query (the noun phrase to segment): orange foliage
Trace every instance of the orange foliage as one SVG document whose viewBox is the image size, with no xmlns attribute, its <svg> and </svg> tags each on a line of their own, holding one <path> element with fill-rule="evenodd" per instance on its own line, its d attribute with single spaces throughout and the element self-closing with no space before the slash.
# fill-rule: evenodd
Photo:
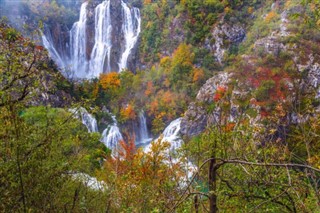
<svg viewBox="0 0 320 213">
<path fill-rule="evenodd" d="M 215 102 L 219 101 L 224 95 L 226 91 L 226 88 L 222 86 L 218 86 L 218 88 L 217 88 L 213 99 L 214 99 Z"/>
<path fill-rule="evenodd" d="M 127 144 L 125 141 L 121 141 L 119 142 L 120 146 L 120 150 L 118 150 L 119 157 L 128 161 L 129 161 L 133 160 L 136 148 L 135 146 L 135 142 L 134 138 L 130 138 Z"/>
<path fill-rule="evenodd" d="M 265 20 L 267 22 L 269 22 L 273 20 L 274 18 L 275 20 L 276 14 L 274 11 L 272 11 L 266 15 Z"/>
<path fill-rule="evenodd" d="M 225 129 L 226 132 L 229 132 L 233 130 L 236 124 L 233 122 L 229 122 L 231 123 L 226 124 Z"/>
<path fill-rule="evenodd" d="M 130 120 L 128 119 L 134 120 L 136 118 L 136 114 L 132 105 L 130 104 L 128 104 L 126 108 L 122 108 L 120 112 L 121 115 L 124 120 Z"/>
<path fill-rule="evenodd" d="M 168 91 L 167 91 L 163 94 L 162 98 L 162 102 L 163 100 L 164 104 L 170 104 L 174 101 L 173 94 L 172 92 Z"/>
<path fill-rule="evenodd" d="M 116 72 L 109 72 L 111 73 L 106 73 L 100 74 L 99 81 L 99 83 L 103 89 L 107 90 L 110 89 L 114 89 L 120 87 L 120 77 L 118 73 Z"/>
<path fill-rule="evenodd" d="M 152 142 L 149 152 L 145 153 L 140 149 L 136 149 L 134 139 L 129 139 L 128 143 L 120 140 L 120 147 L 117 151 L 116 157 L 109 157 L 105 162 L 104 166 L 106 170 L 117 174 L 118 175 L 125 175 L 130 178 L 118 178 L 115 180 L 115 184 L 118 184 L 118 190 L 128 191 L 127 185 L 133 183 L 138 186 L 137 184 L 142 184 L 147 181 L 152 183 L 154 187 L 160 187 L 166 181 L 172 181 L 168 179 L 174 175 L 177 178 L 182 177 L 183 173 L 180 163 L 171 163 L 169 167 L 167 163 L 163 163 L 169 160 L 167 155 L 165 154 L 167 149 L 170 148 L 170 144 L 166 142 L 163 142 L 160 140 Z"/>
<path fill-rule="evenodd" d="M 145 95 L 148 96 L 154 94 L 155 90 L 153 86 L 153 85 L 152 81 L 148 81 L 147 83 L 147 87 L 145 91 Z"/>
<path fill-rule="evenodd" d="M 144 0 L 144 5 L 146 5 L 152 3 L 152 0 Z"/>
<path fill-rule="evenodd" d="M 159 108 L 159 104 L 157 100 L 155 100 L 151 102 L 149 107 L 149 111 L 151 115 L 152 115 L 156 114 Z"/>
</svg>

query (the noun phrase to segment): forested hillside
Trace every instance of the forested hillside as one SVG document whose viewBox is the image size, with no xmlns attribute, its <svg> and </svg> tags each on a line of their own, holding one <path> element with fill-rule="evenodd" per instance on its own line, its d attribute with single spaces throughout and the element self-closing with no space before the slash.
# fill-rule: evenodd
<svg viewBox="0 0 320 213">
<path fill-rule="evenodd" d="M 58 0 L 20 1 L 0 0 L 0 212 L 254 212 L 320 212 L 320 0 L 202 0 Z"/>
</svg>

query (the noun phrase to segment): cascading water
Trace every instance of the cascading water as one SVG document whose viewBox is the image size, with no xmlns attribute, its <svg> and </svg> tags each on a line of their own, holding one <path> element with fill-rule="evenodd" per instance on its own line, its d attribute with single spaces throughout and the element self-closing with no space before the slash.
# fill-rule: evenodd
<svg viewBox="0 0 320 213">
<path fill-rule="evenodd" d="M 70 78 L 79 79 L 99 77 L 100 73 L 105 73 L 113 71 L 120 71 L 127 68 L 129 57 L 137 43 L 141 28 L 141 19 L 139 9 L 134 7 L 130 8 L 124 1 L 119 2 L 119 10 L 116 6 L 112 6 L 111 2 L 116 0 L 106 0 L 96 6 L 94 13 L 94 33 L 91 33 L 89 24 L 91 19 L 88 14 L 92 13 L 89 1 L 84 2 L 81 6 L 79 18 L 78 22 L 74 23 L 72 28 L 69 33 L 70 40 L 66 47 L 68 54 L 64 53 L 65 51 L 55 46 L 54 42 L 44 36 L 43 41 L 44 45 L 48 50 L 53 59 L 62 70 L 70 70 L 70 72 L 63 72 Z"/>
<path fill-rule="evenodd" d="M 180 147 L 183 142 L 183 141 L 180 136 L 180 134 L 181 118 L 178 118 L 170 123 L 169 126 L 166 127 L 162 135 L 161 141 L 163 142 L 165 141 L 170 143 L 170 150 L 173 151 L 178 148 Z M 150 150 L 151 144 L 148 144 L 144 149 L 145 152 L 147 152 Z M 160 139 L 161 138 L 157 138 L 156 141 Z"/>
<path fill-rule="evenodd" d="M 138 127 L 136 145 L 142 145 L 150 142 L 152 139 L 153 138 L 149 137 L 147 126 L 146 119 L 144 111 L 143 111 L 139 113 L 139 123 Z"/>
<path fill-rule="evenodd" d="M 89 132 L 98 132 L 98 129 L 97 122 L 93 115 L 89 114 L 85 108 L 80 107 L 79 109 L 70 109 L 69 111 L 75 114 L 74 115 L 74 116 L 82 121 L 82 122 L 87 128 Z"/>
<path fill-rule="evenodd" d="M 164 130 L 163 135 L 162 141 L 165 141 L 170 142 L 172 151 L 173 150 L 176 149 L 180 147 L 183 141 L 182 140 L 180 136 L 180 132 L 181 118 L 178 118 L 170 123 L 168 127 Z"/>
<path fill-rule="evenodd" d="M 42 41 L 44 46 L 48 51 L 49 52 L 49 56 L 55 61 L 58 66 L 59 67 L 64 68 L 62 67 L 66 67 L 64 60 L 62 59 L 60 55 L 52 44 L 54 43 L 51 41 L 51 37 L 47 38 L 43 32 L 41 32 Z"/>
<path fill-rule="evenodd" d="M 130 9 L 122 0 L 121 5 L 122 5 L 123 17 L 124 22 L 122 26 L 122 30 L 124 34 L 125 42 L 125 48 L 120 59 L 119 64 L 119 71 L 123 70 L 123 69 L 127 68 L 127 63 L 129 55 L 131 51 L 134 47 L 138 39 L 138 37 L 140 33 L 140 27 L 141 23 L 140 12 L 138 8 L 134 8 Z"/>
<path fill-rule="evenodd" d="M 108 127 L 103 131 L 102 135 L 101 142 L 103 142 L 108 148 L 113 149 L 117 148 L 118 142 L 122 140 L 123 140 L 122 134 L 121 133 L 117 125 L 117 123 L 114 115 L 113 118 L 113 124 Z"/>
<path fill-rule="evenodd" d="M 87 63 L 86 54 L 86 45 L 87 41 L 86 36 L 87 11 L 87 8 L 88 2 L 84 2 L 81 6 L 80 13 L 80 17 L 78 22 L 74 23 L 72 28 L 70 32 L 70 44 L 71 50 L 70 48 L 71 57 L 72 61 L 71 66 L 73 77 L 82 78 L 87 76 L 86 72 L 88 67 Z"/>
<path fill-rule="evenodd" d="M 112 45 L 111 35 L 112 29 L 110 11 L 110 1 L 104 1 L 96 7 L 95 12 L 95 43 L 91 55 L 90 68 L 90 72 L 93 76 L 97 76 L 104 71 L 109 72 L 111 71 L 110 61 L 110 57 Z M 106 67 L 104 67 L 106 63 Z"/>
</svg>

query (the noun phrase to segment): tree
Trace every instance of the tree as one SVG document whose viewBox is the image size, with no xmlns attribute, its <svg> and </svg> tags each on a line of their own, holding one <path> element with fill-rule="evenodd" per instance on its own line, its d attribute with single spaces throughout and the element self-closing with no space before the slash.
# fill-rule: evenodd
<svg viewBox="0 0 320 213">
<path fill-rule="evenodd" d="M 145 153 L 141 148 L 137 149 L 134 144 L 134 140 L 129 140 L 128 143 L 120 142 L 120 148 L 111 156 L 106 161 L 104 167 L 105 169 L 102 174 L 104 181 L 110 185 L 110 201 L 109 199 L 110 206 L 109 211 L 114 212 L 120 211 L 147 212 L 167 212 L 174 201 L 179 192 L 179 183 L 182 179 L 184 172 L 181 167 L 181 163 L 173 161 L 168 154 L 168 149 L 170 148 L 170 144 L 159 140 L 152 142 L 149 151 Z"/>
<path fill-rule="evenodd" d="M 214 213 L 220 209 L 233 211 L 239 209 L 250 211 L 271 211 L 276 212 L 280 211 L 293 212 L 309 211 L 313 212 L 319 210 L 319 194 L 318 185 L 315 180 L 319 177 L 320 171 L 313 159 L 317 159 L 317 153 L 310 153 L 303 160 L 299 154 L 289 147 L 295 144 L 288 145 L 288 141 L 282 141 L 272 132 L 265 134 L 264 126 L 256 124 L 250 124 L 250 117 L 239 115 L 237 120 L 230 121 L 230 106 L 230 89 L 218 87 L 214 98 L 217 122 L 201 135 L 190 141 L 186 145 L 186 156 L 191 157 L 198 169 L 189 183 L 180 196 L 171 210 L 172 212 L 191 197 L 195 195 L 195 205 L 199 209 L 208 209 L 209 212 Z M 317 136 L 310 138 L 310 135 L 300 134 L 307 129 L 302 127 L 297 134 L 291 135 L 291 138 L 295 138 L 310 151 L 311 146 L 317 150 L 316 140 Z M 282 110 L 277 106 L 278 114 L 274 113 L 274 118 L 284 117 Z M 312 120 L 313 126 L 317 128 L 318 121 Z M 316 133 L 315 128 L 311 131 L 307 130 L 306 133 Z M 307 122 L 301 125 L 305 127 L 311 124 Z M 199 203 L 203 203 L 203 207 L 199 208 Z"/>
<path fill-rule="evenodd" d="M 81 172 L 93 175 L 96 169 L 100 169 L 100 163 L 107 154 L 107 149 L 99 140 L 100 136 L 96 133 L 88 133 L 86 129 L 79 121 L 75 119 L 73 114 L 63 109 L 56 109 L 49 107 L 31 107 L 31 103 L 37 103 L 40 92 L 48 92 L 57 80 L 54 72 L 46 65 L 47 57 L 43 47 L 35 45 L 28 39 L 24 38 L 15 30 L 0 22 L 0 130 L 0 212 L 27 212 L 34 211 L 39 212 L 62 211 L 79 211 L 83 209 L 95 212 L 105 208 L 102 203 L 95 203 L 87 197 L 94 196 L 99 196 L 102 200 L 104 195 L 100 191 L 92 189 L 83 181 L 75 177 Z M 46 80 L 50 78 L 50 85 Z"/>
</svg>

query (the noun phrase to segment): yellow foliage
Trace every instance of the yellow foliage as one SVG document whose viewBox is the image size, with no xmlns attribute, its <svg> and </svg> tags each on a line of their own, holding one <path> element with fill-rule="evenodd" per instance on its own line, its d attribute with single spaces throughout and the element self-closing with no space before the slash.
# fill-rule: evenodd
<svg viewBox="0 0 320 213">
<path fill-rule="evenodd" d="M 99 88 L 98 84 L 96 84 L 94 85 L 93 96 L 96 98 L 98 96 Z"/>
<path fill-rule="evenodd" d="M 224 10 L 225 14 L 226 13 L 232 12 L 231 11 L 230 7 L 225 7 Z"/>
<path fill-rule="evenodd" d="M 171 61 L 170 57 L 166 56 L 166 57 L 161 58 L 160 62 L 160 66 L 166 68 L 169 66 L 170 66 Z"/>
<path fill-rule="evenodd" d="M 146 27 L 146 28 L 150 28 L 151 27 L 153 23 L 150 21 L 148 21 Z"/>
<path fill-rule="evenodd" d="M 168 88 L 170 87 L 170 80 L 167 78 L 166 78 L 163 83 L 164 86 Z"/>
<path fill-rule="evenodd" d="M 186 0 L 180 0 L 180 4 L 183 6 L 187 5 L 186 4 Z"/>
<path fill-rule="evenodd" d="M 195 68 L 193 71 L 193 82 L 198 82 L 204 79 L 205 75 L 204 76 L 204 71 L 200 68 Z"/>
<path fill-rule="evenodd" d="M 177 65 L 188 66 L 192 66 L 192 63 L 194 59 L 194 55 L 191 50 L 190 46 L 185 43 L 181 43 L 175 51 L 174 50 L 172 61 L 172 67 L 179 66 Z"/>
<path fill-rule="evenodd" d="M 248 9 L 248 13 L 251 14 L 254 12 L 254 8 L 253 7 L 249 7 Z"/>
<path fill-rule="evenodd" d="M 116 72 L 109 72 L 111 73 L 106 73 L 100 74 L 99 81 L 99 83 L 104 90 L 112 89 L 116 89 L 116 88 L 120 87 L 120 77 L 118 73 Z"/>
</svg>

